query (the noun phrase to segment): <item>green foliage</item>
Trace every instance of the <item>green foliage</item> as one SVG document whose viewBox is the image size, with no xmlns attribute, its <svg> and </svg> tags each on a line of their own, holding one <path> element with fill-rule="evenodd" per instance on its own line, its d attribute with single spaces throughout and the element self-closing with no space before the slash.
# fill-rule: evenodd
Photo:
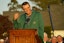
<svg viewBox="0 0 64 43">
<path fill-rule="evenodd" d="M 11 2 L 15 2 L 14 3 L 18 1 L 14 0 L 11 0 Z"/>
<path fill-rule="evenodd" d="M 51 29 L 52 31 L 51 26 L 45 26 L 44 28 L 44 32 L 46 32 L 47 33 L 49 38 L 51 38 Z"/>
<path fill-rule="evenodd" d="M 5 35 L 6 37 L 6 32 L 8 32 L 8 30 L 13 29 L 13 23 L 9 20 L 7 16 L 4 16 L 0 15 L 0 38 L 4 38 Z"/>
<path fill-rule="evenodd" d="M 32 0 L 36 2 L 37 2 L 40 7 L 44 8 L 44 9 L 48 7 L 48 5 L 55 4 L 60 4 L 61 2 L 61 0 Z M 39 2 L 41 3 L 38 3 Z"/>
</svg>

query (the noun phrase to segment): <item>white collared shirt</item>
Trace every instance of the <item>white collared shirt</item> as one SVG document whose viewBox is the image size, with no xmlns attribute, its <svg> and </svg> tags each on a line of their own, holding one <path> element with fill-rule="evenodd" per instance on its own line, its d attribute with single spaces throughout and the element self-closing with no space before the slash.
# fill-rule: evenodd
<svg viewBox="0 0 64 43">
<path fill-rule="evenodd" d="M 62 40 L 61 42 L 57 42 L 59 43 L 63 43 Z"/>
<path fill-rule="evenodd" d="M 46 41 L 43 42 L 46 43 Z"/>
</svg>

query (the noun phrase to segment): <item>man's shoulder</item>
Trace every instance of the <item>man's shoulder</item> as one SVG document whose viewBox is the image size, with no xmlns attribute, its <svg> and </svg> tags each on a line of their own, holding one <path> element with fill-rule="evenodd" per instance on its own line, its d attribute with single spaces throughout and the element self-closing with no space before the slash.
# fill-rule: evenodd
<svg viewBox="0 0 64 43">
<path fill-rule="evenodd" d="M 33 14 L 36 16 L 40 16 L 41 14 L 39 11 L 33 10 Z"/>
<path fill-rule="evenodd" d="M 25 16 L 25 13 L 24 13 L 19 16 L 21 17 Z"/>
<path fill-rule="evenodd" d="M 35 13 L 41 13 L 39 11 L 33 10 L 31 10 Z"/>
</svg>

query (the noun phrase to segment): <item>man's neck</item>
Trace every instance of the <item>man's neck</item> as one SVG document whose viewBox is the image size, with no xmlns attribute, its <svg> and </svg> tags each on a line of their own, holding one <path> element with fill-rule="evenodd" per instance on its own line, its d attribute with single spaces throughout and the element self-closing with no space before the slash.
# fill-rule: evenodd
<svg viewBox="0 0 64 43">
<path fill-rule="evenodd" d="M 30 15 L 31 17 L 32 11 L 26 15 L 29 17 Z"/>
<path fill-rule="evenodd" d="M 32 14 L 27 14 L 28 17 L 32 16 L 30 15 Z"/>
</svg>

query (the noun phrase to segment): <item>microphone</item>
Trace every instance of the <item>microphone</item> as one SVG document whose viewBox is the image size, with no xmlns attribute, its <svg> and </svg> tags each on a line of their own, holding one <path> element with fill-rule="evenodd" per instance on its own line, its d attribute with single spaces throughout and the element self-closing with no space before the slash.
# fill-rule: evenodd
<svg viewBox="0 0 64 43">
<path fill-rule="evenodd" d="M 30 19 L 30 17 L 27 17 L 23 26 L 24 29 L 25 27 L 25 25 L 29 23 Z"/>
<path fill-rule="evenodd" d="M 24 23 L 28 24 L 30 20 L 29 16 L 27 19 L 26 17 L 26 22 Z"/>
</svg>

